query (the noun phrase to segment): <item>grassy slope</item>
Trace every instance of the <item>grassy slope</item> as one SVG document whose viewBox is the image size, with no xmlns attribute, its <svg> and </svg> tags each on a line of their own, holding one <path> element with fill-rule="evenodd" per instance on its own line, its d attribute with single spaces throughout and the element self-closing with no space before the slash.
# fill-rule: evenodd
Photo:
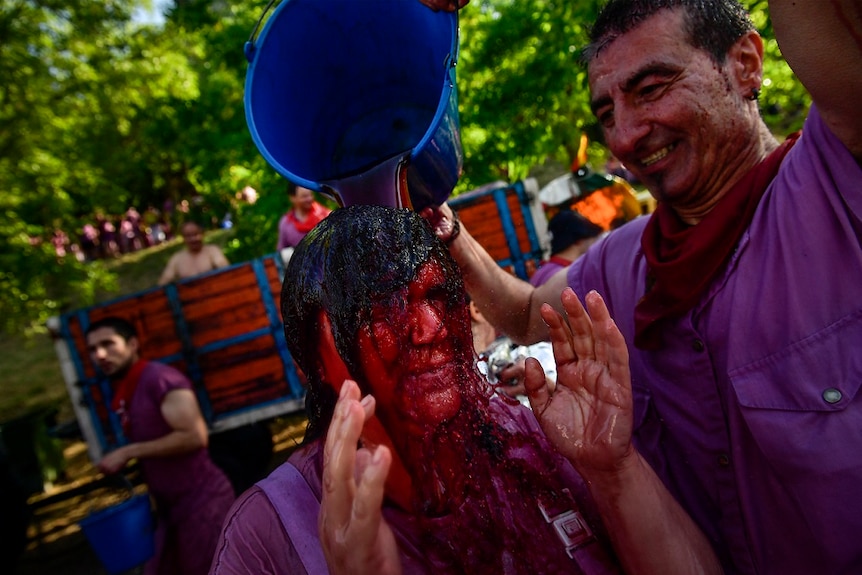
<svg viewBox="0 0 862 575">
<path fill-rule="evenodd" d="M 41 408 L 59 407 L 61 421 L 73 418 L 73 414 L 60 368 L 51 339 L 48 335 L 37 335 L 27 339 L 18 339 L 3 334 L 0 338 L 0 423 Z M 100 300 L 104 301 L 151 287 L 155 284 L 169 257 L 181 247 L 181 240 L 174 240 L 159 246 L 124 256 L 109 264 L 117 275 L 119 288 L 117 292 L 101 294 Z M 207 233 L 206 242 L 224 246 L 231 232 L 221 230 Z"/>
</svg>

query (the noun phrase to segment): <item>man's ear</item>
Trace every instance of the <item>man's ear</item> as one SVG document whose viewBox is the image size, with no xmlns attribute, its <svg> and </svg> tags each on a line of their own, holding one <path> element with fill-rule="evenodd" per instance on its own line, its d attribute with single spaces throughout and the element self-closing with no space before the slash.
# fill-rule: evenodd
<svg viewBox="0 0 862 575">
<path fill-rule="evenodd" d="M 478 322 L 483 320 L 483 317 L 481 313 L 473 300 L 469 301 L 469 311 L 471 320 Z"/>
<path fill-rule="evenodd" d="M 756 31 L 750 31 L 741 37 L 729 51 L 728 58 L 732 66 L 731 70 L 735 77 L 743 96 L 746 97 L 750 94 L 752 89 L 760 90 L 762 83 L 764 50 L 762 38 Z"/>
<path fill-rule="evenodd" d="M 137 336 L 132 336 L 127 340 L 127 344 L 133 355 L 136 359 L 140 359 L 140 342 Z"/>
<path fill-rule="evenodd" d="M 354 379 L 337 350 L 332 331 L 332 325 L 327 313 L 321 310 L 318 317 L 318 348 L 320 360 L 321 379 L 333 388 L 338 397 L 343 382 L 347 379 Z"/>
</svg>

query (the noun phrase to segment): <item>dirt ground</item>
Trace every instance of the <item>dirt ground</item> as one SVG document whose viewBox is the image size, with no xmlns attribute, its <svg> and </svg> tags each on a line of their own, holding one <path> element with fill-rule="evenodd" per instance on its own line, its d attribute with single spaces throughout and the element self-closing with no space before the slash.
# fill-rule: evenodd
<svg viewBox="0 0 862 575">
<path fill-rule="evenodd" d="M 54 485 L 46 487 L 45 493 L 30 498 L 30 507 L 35 512 L 28 531 L 29 541 L 27 549 L 18 566 L 17 575 L 106 575 L 107 573 L 77 523 L 92 511 L 102 509 L 125 499 L 129 491 L 119 486 L 104 485 L 99 482 L 100 475 L 90 462 L 83 442 L 77 441 L 68 443 L 64 450 L 67 467 L 65 477 Z M 305 426 L 305 419 L 300 415 L 273 422 L 270 426 L 273 432 L 274 446 L 270 469 L 274 468 L 284 461 L 301 440 Z M 144 491 L 144 486 L 136 486 L 135 491 Z M 127 574 L 139 573 L 141 569 L 134 569 Z M 5 565 L 0 570 L 5 573 Z"/>
</svg>

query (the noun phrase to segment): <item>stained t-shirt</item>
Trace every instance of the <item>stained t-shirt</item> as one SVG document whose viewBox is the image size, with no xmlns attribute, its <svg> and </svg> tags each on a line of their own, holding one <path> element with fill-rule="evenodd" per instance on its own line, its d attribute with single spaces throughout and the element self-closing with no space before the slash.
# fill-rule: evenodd
<svg viewBox="0 0 862 575">
<path fill-rule="evenodd" d="M 254 487 L 241 496 L 234 505 L 226 521 L 210 574 L 216 575 L 236 575 L 250 573 L 266 573 L 276 575 L 319 575 L 307 573 L 298 549 L 310 539 L 304 536 L 302 543 L 291 540 L 266 493 L 259 487 Z M 620 574 L 616 560 L 608 553 L 609 546 L 600 522 L 590 502 L 586 487 L 571 465 L 555 453 L 548 452 L 548 459 L 556 458 L 563 485 L 571 492 L 578 506 L 577 517 L 560 513 L 550 518 L 546 528 L 563 532 L 555 544 L 569 547 L 574 560 L 566 571 L 588 575 Z M 383 505 L 383 515 L 397 539 L 404 575 L 442 575 L 461 572 L 458 568 L 437 562 L 425 550 L 429 540 L 423 533 L 424 526 L 413 516 L 393 506 Z M 322 440 L 318 440 L 296 451 L 284 465 L 296 465 L 318 503 L 321 498 Z M 490 409 L 507 428 L 525 430 L 531 433 L 541 433 L 533 413 L 519 404 L 513 405 L 494 399 Z M 432 529 L 439 533 L 450 528 L 448 517 L 432 520 Z M 534 457 L 533 453 L 524 454 L 515 446 L 507 455 L 513 458 Z M 486 490 L 494 490 L 498 485 L 492 479 L 476 477 L 476 481 L 485 481 Z M 502 491 L 495 494 L 499 502 L 518 495 Z M 298 493 L 299 488 L 286 484 L 281 487 L 289 493 Z M 505 549 L 501 542 L 493 542 L 500 553 L 517 552 Z M 483 534 L 475 533 L 462 535 L 479 541 Z M 302 522 L 316 525 L 316 516 Z M 310 535 L 318 546 L 317 533 Z M 546 573 L 540 567 L 531 573 Z"/>
</svg>

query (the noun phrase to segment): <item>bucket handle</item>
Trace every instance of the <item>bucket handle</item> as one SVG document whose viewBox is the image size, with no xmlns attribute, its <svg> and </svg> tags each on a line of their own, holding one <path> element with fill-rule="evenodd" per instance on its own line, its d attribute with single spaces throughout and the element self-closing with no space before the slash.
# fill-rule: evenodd
<svg viewBox="0 0 862 575">
<path fill-rule="evenodd" d="M 244 54 L 248 62 L 252 63 L 255 53 L 255 49 L 254 42 L 264 18 L 270 9 L 277 0 L 270 0 L 264 9 L 254 27 L 250 35 L 249 39 L 244 45 Z"/>
<path fill-rule="evenodd" d="M 106 475 L 101 479 L 100 484 L 105 487 L 113 487 L 122 488 L 124 491 L 128 489 L 128 497 L 123 501 L 126 501 L 134 497 L 134 486 L 126 474 L 121 472 L 113 475 Z M 92 513 L 96 511 L 96 501 L 91 501 L 88 507 L 88 512 Z"/>
<path fill-rule="evenodd" d="M 260 16 L 253 29 L 248 40 L 244 45 L 243 51 L 246 58 L 249 63 L 253 62 L 255 54 L 255 47 L 254 43 L 262 23 L 266 15 L 271 8 L 278 0 L 270 0 L 267 4 Z M 451 54 L 447 55 L 447 61 L 443 64 L 447 69 L 450 65 L 454 67 L 457 60 L 457 53 L 459 50 L 460 43 L 459 10 L 455 11 L 456 22 L 455 26 L 456 30 L 456 39 L 455 43 L 456 47 L 456 53 L 454 56 Z"/>
</svg>

